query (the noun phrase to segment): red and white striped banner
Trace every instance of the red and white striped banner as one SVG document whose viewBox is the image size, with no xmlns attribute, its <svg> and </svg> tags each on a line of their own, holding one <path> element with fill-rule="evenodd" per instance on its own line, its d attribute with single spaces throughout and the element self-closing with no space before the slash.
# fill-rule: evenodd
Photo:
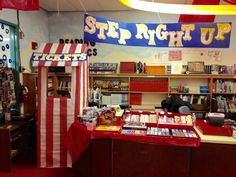
<svg viewBox="0 0 236 177">
<path fill-rule="evenodd" d="M 86 51 L 86 44 L 67 44 L 49 43 L 44 43 L 38 48 L 37 52 L 39 53 L 48 54 L 66 54 L 81 53 L 85 53 Z M 82 63 L 81 62 L 75 61 L 38 61 L 32 61 L 32 66 L 36 67 L 45 66 L 50 66 L 54 67 L 61 66 L 78 66 Z"/>
<path fill-rule="evenodd" d="M 66 149 L 65 144 L 65 139 L 67 131 L 77 115 L 82 114 L 82 108 L 88 105 L 88 61 L 81 61 L 79 66 L 72 67 L 71 83 L 71 98 L 65 97 L 53 97 L 47 95 L 47 85 L 48 71 L 47 67 L 39 67 L 38 88 L 38 154 L 38 166 L 43 168 L 62 167 L 71 167 L 72 163 L 69 155 Z M 65 51 L 64 49 L 69 47 L 70 51 L 74 51 L 78 48 L 83 51 L 85 51 L 85 47 L 82 45 L 78 46 L 73 44 L 56 44 L 58 45 L 50 44 L 46 44 L 44 48 L 43 52 L 50 52 L 54 50 L 54 53 L 61 53 Z M 57 48 L 52 47 L 57 45 Z"/>
</svg>

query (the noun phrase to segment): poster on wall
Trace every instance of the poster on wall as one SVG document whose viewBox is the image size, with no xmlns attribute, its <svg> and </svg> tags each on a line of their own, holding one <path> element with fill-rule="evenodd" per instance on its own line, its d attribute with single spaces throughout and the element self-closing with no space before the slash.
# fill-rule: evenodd
<svg viewBox="0 0 236 177">
<path fill-rule="evenodd" d="M 231 22 L 205 23 L 161 23 L 157 24 L 141 23 L 126 23 L 108 19 L 96 16 L 85 14 L 84 19 L 84 40 L 88 41 L 106 43 L 127 46 L 161 47 L 182 48 L 194 47 L 195 48 L 229 48 L 231 31 Z"/>
<path fill-rule="evenodd" d="M 176 50 L 178 51 L 169 51 L 168 60 L 171 61 L 178 61 L 182 60 L 182 51 L 180 50 Z"/>
</svg>

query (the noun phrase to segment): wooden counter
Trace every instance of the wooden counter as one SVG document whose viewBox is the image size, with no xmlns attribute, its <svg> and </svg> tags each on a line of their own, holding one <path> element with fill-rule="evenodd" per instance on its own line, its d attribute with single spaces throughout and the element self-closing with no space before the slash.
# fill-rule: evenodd
<svg viewBox="0 0 236 177">
<path fill-rule="evenodd" d="M 203 135 L 199 129 L 195 127 L 195 129 L 200 137 L 201 139 L 201 143 L 207 143 L 222 144 L 229 144 L 236 145 L 236 139 L 232 137 L 228 136 L 221 136 L 207 135 Z"/>
<path fill-rule="evenodd" d="M 78 159 L 73 164 L 73 168 L 76 170 L 79 177 L 224 177 L 235 177 L 236 161 L 236 139 L 231 137 L 219 136 L 212 136 L 204 135 L 196 128 L 195 128 L 201 138 L 201 143 L 200 147 L 186 147 L 166 145 L 150 144 L 122 140 L 108 139 L 93 139 L 91 143 Z"/>
</svg>

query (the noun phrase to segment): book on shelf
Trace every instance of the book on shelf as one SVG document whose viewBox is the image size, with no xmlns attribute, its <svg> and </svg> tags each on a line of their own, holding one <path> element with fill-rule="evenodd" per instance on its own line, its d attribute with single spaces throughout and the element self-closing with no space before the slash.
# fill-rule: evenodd
<svg viewBox="0 0 236 177">
<path fill-rule="evenodd" d="M 71 86 L 71 82 L 67 81 L 61 81 L 60 80 L 58 89 L 61 90 L 70 90 Z"/>
<path fill-rule="evenodd" d="M 212 105 L 215 106 L 216 111 L 219 112 L 234 113 L 236 113 L 236 100 L 235 102 L 234 98 L 230 98 L 232 99 L 226 97 L 218 96 L 217 97 L 213 99 Z"/>
<path fill-rule="evenodd" d="M 225 81 L 218 79 L 213 83 L 213 92 L 216 93 L 235 93 L 236 91 L 236 82 L 230 81 Z"/>
<path fill-rule="evenodd" d="M 49 83 L 48 81 L 48 88 L 53 88 L 53 83 Z"/>
</svg>

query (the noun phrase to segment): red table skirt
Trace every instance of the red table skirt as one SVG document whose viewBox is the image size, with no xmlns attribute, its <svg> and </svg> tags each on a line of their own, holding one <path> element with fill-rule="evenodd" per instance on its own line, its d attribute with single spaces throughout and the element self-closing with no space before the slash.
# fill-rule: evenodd
<svg viewBox="0 0 236 177">
<path fill-rule="evenodd" d="M 196 147 L 200 146 L 200 138 L 196 132 L 195 133 L 197 134 L 198 138 L 178 138 L 174 137 L 154 136 L 132 135 L 130 135 L 120 134 L 120 132 L 116 132 L 96 131 L 88 131 L 85 126 L 81 125 L 79 121 L 75 121 L 71 126 L 67 134 L 66 141 L 66 146 L 68 150 L 72 157 L 72 161 L 74 162 L 76 160 L 89 144 L 92 139 L 108 139 L 123 140 L 141 143 L 152 144 L 171 146 L 179 146 L 192 147 Z"/>
</svg>

